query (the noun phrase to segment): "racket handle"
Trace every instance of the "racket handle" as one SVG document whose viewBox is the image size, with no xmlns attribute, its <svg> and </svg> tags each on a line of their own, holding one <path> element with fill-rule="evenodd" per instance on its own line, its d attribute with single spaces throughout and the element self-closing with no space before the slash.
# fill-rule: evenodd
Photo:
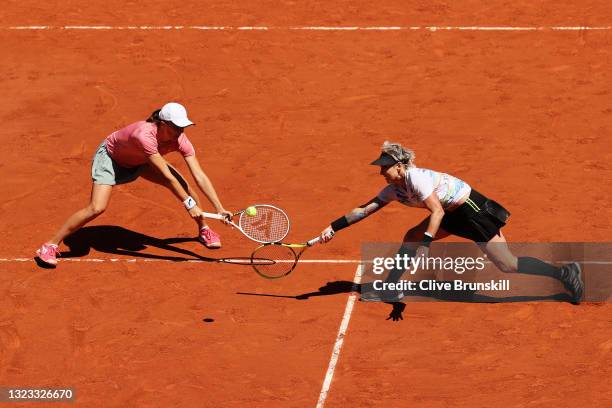
<svg viewBox="0 0 612 408">
<path fill-rule="evenodd" d="M 203 212 L 201 214 L 202 217 L 215 219 L 220 220 L 227 218 L 222 215 L 213 213 Z"/>
<path fill-rule="evenodd" d="M 321 237 L 320 236 L 308 241 L 307 244 L 308 247 L 312 246 L 320 242 L 321 241 Z"/>
</svg>

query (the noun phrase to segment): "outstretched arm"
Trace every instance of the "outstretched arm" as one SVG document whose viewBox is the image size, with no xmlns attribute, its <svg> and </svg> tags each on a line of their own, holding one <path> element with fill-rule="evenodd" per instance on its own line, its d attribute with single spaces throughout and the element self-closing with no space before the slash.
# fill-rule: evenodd
<svg viewBox="0 0 612 408">
<path fill-rule="evenodd" d="M 322 242 L 328 242 L 334 235 L 338 231 L 356 223 L 368 217 L 387 205 L 387 202 L 382 201 L 377 196 L 366 203 L 352 210 L 344 216 L 339 218 L 331 223 L 328 227 L 321 232 L 321 236 Z"/>
<path fill-rule="evenodd" d="M 158 153 L 149 156 L 149 161 L 152 167 L 156 169 L 169 183 L 175 196 L 181 200 L 190 214 L 192 218 L 197 218 L 201 216 L 202 211 L 197 205 L 194 199 L 190 197 L 186 189 L 174 175 L 170 169 L 165 159 Z"/>
<path fill-rule="evenodd" d="M 225 215 L 231 217 L 232 213 L 224 209 L 224 208 L 219 199 L 215 189 L 212 183 L 201 167 L 198 160 L 195 155 L 185 157 L 185 160 L 198 186 L 219 214 Z"/>
</svg>

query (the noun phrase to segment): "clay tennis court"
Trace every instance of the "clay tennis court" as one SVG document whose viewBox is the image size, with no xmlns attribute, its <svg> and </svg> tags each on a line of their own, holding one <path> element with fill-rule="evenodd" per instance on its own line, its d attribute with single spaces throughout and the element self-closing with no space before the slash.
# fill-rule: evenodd
<svg viewBox="0 0 612 408">
<path fill-rule="evenodd" d="M 406 230 L 427 216 L 425 212 L 391 205 L 370 219 L 337 235 L 330 244 L 309 249 L 305 259 L 291 276 L 273 282 L 262 279 L 248 267 L 207 262 L 200 259 L 249 255 L 255 245 L 239 233 L 210 222 L 223 235 L 223 249 L 211 252 L 195 241 L 195 227 L 178 201 L 163 188 L 141 180 L 115 188 L 107 212 L 79 233 L 77 251 L 62 258 L 56 270 L 40 269 L 32 259 L 35 249 L 75 210 L 85 205 L 90 195 L 90 161 L 102 138 L 173 99 L 185 104 L 197 126 L 187 131 L 203 166 L 226 206 L 235 211 L 253 203 L 272 203 L 286 210 L 293 221 L 289 239 L 300 241 L 314 237 L 335 218 L 374 196 L 385 183 L 370 163 L 386 138 L 414 148 L 418 165 L 455 174 L 506 205 L 513 214 L 504 234 L 514 242 L 605 242 L 611 239 L 612 150 L 610 146 L 612 9 L 606 1 L 589 1 L 566 5 L 555 2 L 393 2 L 252 2 L 243 5 L 221 1 L 210 3 L 125 2 L 44 4 L 28 0 L 6 5 L 0 20 L 0 80 L 3 154 L 0 173 L 5 188 L 0 203 L 2 230 L 0 257 L 0 387 L 74 387 L 77 397 L 70 406 L 98 407 L 303 406 L 441 407 L 504 406 L 609 406 L 612 355 L 610 304 L 542 302 L 486 304 L 439 302 L 408 303 L 399 322 L 388 320 L 390 304 L 358 302 L 351 285 L 357 275 L 361 241 L 400 241 Z M 187 169 L 179 154 L 166 157 L 181 170 Z"/>
</svg>

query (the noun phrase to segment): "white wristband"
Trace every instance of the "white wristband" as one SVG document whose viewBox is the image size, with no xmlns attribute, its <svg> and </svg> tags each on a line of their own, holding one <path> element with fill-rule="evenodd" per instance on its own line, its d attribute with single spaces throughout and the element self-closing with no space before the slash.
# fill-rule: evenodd
<svg viewBox="0 0 612 408">
<path fill-rule="evenodd" d="M 184 205 L 187 210 L 191 210 L 193 208 L 197 205 L 196 201 L 190 196 L 188 196 L 183 202 Z"/>
</svg>

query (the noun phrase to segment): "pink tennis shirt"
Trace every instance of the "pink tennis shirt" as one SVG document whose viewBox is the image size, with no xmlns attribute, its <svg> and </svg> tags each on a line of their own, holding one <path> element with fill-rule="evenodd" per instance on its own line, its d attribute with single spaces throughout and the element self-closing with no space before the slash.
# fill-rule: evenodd
<svg viewBox="0 0 612 408">
<path fill-rule="evenodd" d="M 130 168 L 139 166 L 148 163 L 148 156 L 158 153 L 162 155 L 170 152 L 177 151 L 181 153 L 184 157 L 195 155 L 194 147 L 184 132 L 175 140 L 163 143 L 159 143 L 157 139 L 157 125 L 144 121 L 139 121 L 129 125 L 126 127 L 113 133 L 106 138 L 106 149 L 111 158 L 123 167 Z"/>
</svg>

